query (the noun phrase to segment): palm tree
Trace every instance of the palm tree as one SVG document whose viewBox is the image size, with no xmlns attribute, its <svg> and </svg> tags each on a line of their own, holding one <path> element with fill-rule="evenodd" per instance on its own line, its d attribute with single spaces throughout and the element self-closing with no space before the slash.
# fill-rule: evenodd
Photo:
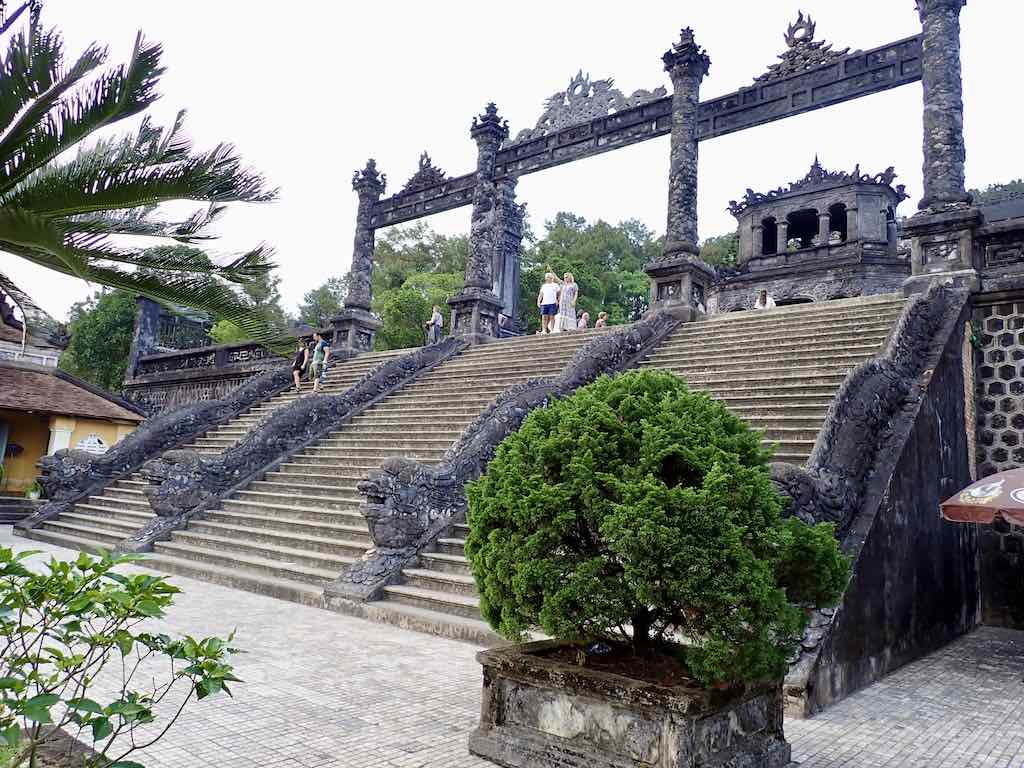
<svg viewBox="0 0 1024 768">
<path fill-rule="evenodd" d="M 58 272 L 149 297 L 165 305 L 183 305 L 206 311 L 239 325 L 253 339 L 279 349 L 286 344 L 284 331 L 242 300 L 236 288 L 273 269 L 272 251 L 264 244 L 221 265 L 196 248 L 150 248 L 154 238 L 171 244 L 200 245 L 212 239 L 207 227 L 234 201 L 270 201 L 277 195 L 259 174 L 245 167 L 232 146 L 223 143 L 208 151 L 196 151 L 182 132 L 183 111 L 169 129 L 154 126 L 146 116 L 136 131 L 118 138 L 101 137 L 85 143 L 96 132 L 145 111 L 158 97 L 162 47 L 138 36 L 129 62 L 113 68 L 104 67 L 108 51 L 94 43 L 69 66 L 64 60 L 62 39 L 55 30 L 44 30 L 40 22 L 41 0 L 29 0 L 0 23 L 0 36 L 11 36 L 0 64 L 0 250 Z M 183 221 L 160 216 L 159 205 L 179 199 L 206 203 Z M 28 29 L 13 33 L 14 23 L 28 9 Z"/>
</svg>

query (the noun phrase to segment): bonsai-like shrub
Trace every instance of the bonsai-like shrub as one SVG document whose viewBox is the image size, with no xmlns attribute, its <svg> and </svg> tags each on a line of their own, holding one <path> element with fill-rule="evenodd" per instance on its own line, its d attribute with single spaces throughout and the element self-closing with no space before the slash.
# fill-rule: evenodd
<svg viewBox="0 0 1024 768">
<path fill-rule="evenodd" d="M 707 685 L 779 676 L 806 624 L 808 609 L 834 603 L 845 586 L 849 570 L 830 525 L 807 526 L 795 518 L 782 518 L 782 502 L 766 470 L 770 451 L 761 446 L 761 436 L 710 396 L 689 390 L 681 379 L 669 373 L 644 371 L 603 378 L 529 415 L 519 431 L 505 438 L 482 478 L 468 487 L 470 532 L 465 547 L 480 594 L 483 617 L 499 632 L 513 640 L 536 628 L 567 643 L 584 644 L 594 641 L 631 642 L 636 653 L 649 655 L 658 651 L 681 655 L 692 677 Z"/>
</svg>

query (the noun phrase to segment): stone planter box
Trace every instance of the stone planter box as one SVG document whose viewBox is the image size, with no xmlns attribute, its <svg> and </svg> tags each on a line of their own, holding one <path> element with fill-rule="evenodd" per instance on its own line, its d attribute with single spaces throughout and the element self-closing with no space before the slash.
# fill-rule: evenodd
<svg viewBox="0 0 1024 768">
<path fill-rule="evenodd" d="M 553 640 L 481 651 L 476 657 L 483 667 L 483 696 L 480 725 L 469 737 L 470 752 L 504 766 L 532 768 L 781 768 L 790 764 L 790 747 L 783 736 L 783 702 L 781 681 L 721 691 L 682 687 L 667 688 L 609 673 L 568 664 L 540 655 L 558 646 Z"/>
</svg>

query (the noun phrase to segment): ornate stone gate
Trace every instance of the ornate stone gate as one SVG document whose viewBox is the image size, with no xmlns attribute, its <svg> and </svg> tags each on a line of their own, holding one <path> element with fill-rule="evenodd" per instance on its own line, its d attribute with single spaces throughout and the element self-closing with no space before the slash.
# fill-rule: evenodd
<svg viewBox="0 0 1024 768">
<path fill-rule="evenodd" d="M 521 130 L 513 137 L 493 102 L 471 124 L 470 133 L 479 148 L 476 171 L 451 178 L 434 166 L 425 152 L 418 171 L 400 192 L 384 199 L 385 180 L 372 158 L 352 182 L 360 198 L 352 266 L 354 290 L 336 322 L 338 342 L 360 349 L 370 348 L 376 323 L 367 314 L 375 230 L 463 206 L 472 206 L 470 251 L 463 290 L 451 300 L 454 332 L 478 341 L 497 335 L 500 314 L 515 316 L 522 209 L 514 199 L 518 177 L 657 137 L 670 134 L 668 210 L 664 252 L 645 268 L 651 277 L 651 306 L 672 309 L 687 319 L 698 313 L 692 297 L 706 293 L 712 272 L 697 257 L 697 163 L 699 142 L 917 81 L 924 83 L 924 198 L 907 231 L 914 242 L 914 273 L 907 290 L 919 290 L 934 281 L 972 282 L 971 238 L 979 220 L 965 189 L 958 17 L 967 0 L 916 0 L 923 33 L 866 51 L 837 50 L 815 37 L 815 22 L 801 13 L 785 34 L 787 50 L 747 87 L 703 102 L 699 90 L 712 61 L 688 27 L 661 59 L 674 87 L 670 95 L 664 87 L 625 94 L 610 79 L 592 80 L 581 72 L 571 79 L 568 88 L 551 96 L 534 127 Z"/>
</svg>

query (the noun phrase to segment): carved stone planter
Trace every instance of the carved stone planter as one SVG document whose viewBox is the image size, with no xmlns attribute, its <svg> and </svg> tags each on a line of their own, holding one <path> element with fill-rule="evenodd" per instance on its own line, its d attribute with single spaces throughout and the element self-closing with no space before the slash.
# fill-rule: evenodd
<svg viewBox="0 0 1024 768">
<path fill-rule="evenodd" d="M 790 764 L 790 747 L 783 736 L 783 705 L 781 681 L 721 691 L 681 687 L 668 688 L 598 670 L 577 666 L 545 657 L 558 644 L 552 640 L 481 651 L 476 657 L 483 667 L 483 696 L 480 725 L 469 737 L 469 751 L 504 766 L 538 768 L 766 768 L 781 768 Z"/>
</svg>

